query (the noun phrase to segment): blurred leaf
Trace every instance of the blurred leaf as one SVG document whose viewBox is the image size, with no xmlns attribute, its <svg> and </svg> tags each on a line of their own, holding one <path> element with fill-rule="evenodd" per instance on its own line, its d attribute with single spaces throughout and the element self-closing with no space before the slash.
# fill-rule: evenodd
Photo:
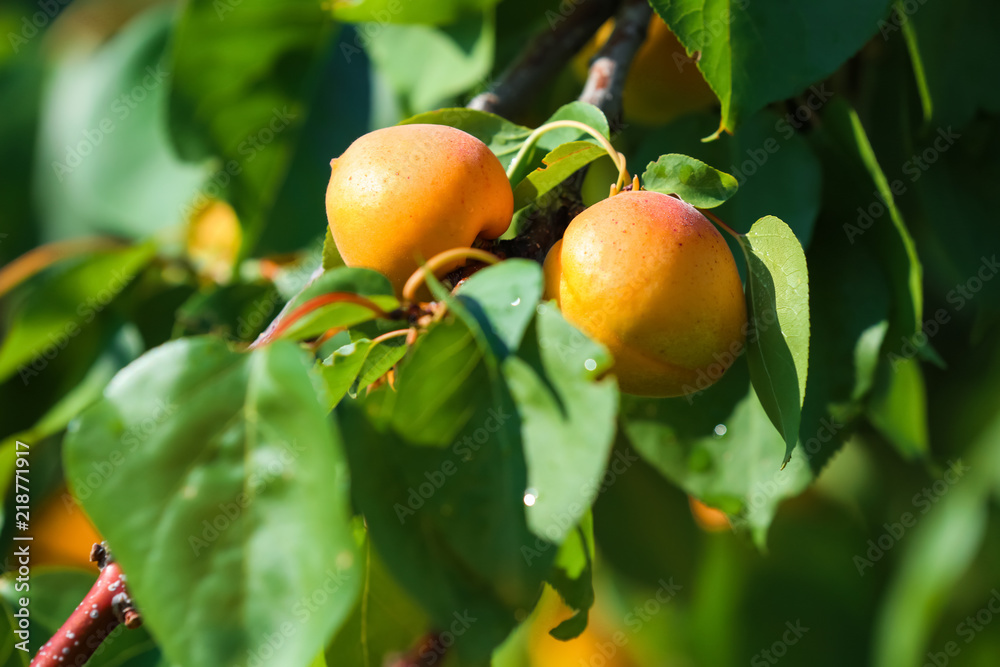
<svg viewBox="0 0 1000 667">
<path fill-rule="evenodd" d="M 0 351 L 0 379 L 5 379 L 18 372 L 26 384 L 40 372 L 30 367 L 30 362 L 44 354 L 56 355 L 108 308 L 114 309 L 115 300 L 129 285 L 134 277 L 153 257 L 156 247 L 150 243 L 125 249 L 96 253 L 68 268 L 56 267 L 57 271 L 42 278 L 23 305 L 14 315 Z"/>
<path fill-rule="evenodd" d="M 331 20 L 320 4 L 309 0 L 244 0 L 237 5 L 204 0 L 186 2 L 173 34 L 172 53 L 173 77 L 170 100 L 170 128 L 175 145 L 186 160 L 219 158 L 209 187 L 227 192 L 244 228 L 244 255 L 253 250 L 261 237 L 289 169 L 306 113 L 305 107 L 319 82 L 318 65 L 329 40 Z"/>
<path fill-rule="evenodd" d="M 769 103 L 799 94 L 808 86 L 829 76 L 876 32 L 877 22 L 887 14 L 891 0 L 848 0 L 835 5 L 801 4 L 788 0 L 777 3 L 762 3 L 743 0 L 723 6 L 707 5 L 699 0 L 651 0 L 652 6 L 671 28 L 689 53 L 700 52 L 698 67 L 722 104 L 722 116 L 718 131 L 734 131 L 742 120 Z"/>
<path fill-rule="evenodd" d="M 922 108 L 924 121 L 929 123 L 933 116 L 933 100 L 929 89 L 923 57 L 919 46 L 917 33 L 911 21 L 903 20 L 902 30 L 913 69 L 914 77 Z M 895 21 L 906 15 L 907 7 L 902 0 L 895 0 L 894 7 L 895 16 L 891 19 Z M 885 28 L 880 30 L 884 38 L 887 37 Z"/>
<path fill-rule="evenodd" d="M 502 368 L 522 422 L 522 436 L 528 469 L 528 491 L 533 497 L 527 509 L 528 525 L 535 534 L 555 544 L 561 544 L 594 502 L 614 439 L 618 399 L 617 386 L 611 378 L 594 381 L 609 370 L 612 361 L 608 352 L 565 321 L 553 305 L 539 305 L 535 336 L 528 339 L 520 357 L 507 357 Z"/>
<path fill-rule="evenodd" d="M 409 349 L 404 338 L 392 338 L 373 345 L 369 348 L 357 377 L 349 392 L 354 398 L 359 392 L 381 377 L 400 361 Z"/>
<path fill-rule="evenodd" d="M 322 254 L 322 267 L 324 271 L 327 271 L 344 266 L 344 262 L 340 255 L 332 236 L 331 228 L 327 226 L 324 239 Z"/>
<path fill-rule="evenodd" d="M 778 218 L 767 216 L 757 221 L 747 234 L 738 237 L 748 265 L 747 308 L 752 327 L 747 340 L 747 355 L 752 383 L 764 409 L 786 442 L 786 448 L 783 464 L 787 463 L 798 439 L 802 405 L 805 397 L 809 362 L 809 281 L 805 255 L 794 233 Z"/>
<path fill-rule="evenodd" d="M 88 593 L 96 579 L 94 573 L 60 568 L 32 572 L 30 589 L 15 592 L 13 575 L 0 581 L 0 594 L 9 605 L 16 606 L 17 599 L 23 596 L 30 600 L 29 605 L 31 623 L 30 650 L 29 655 L 36 655 L 41 646 L 53 636 Z M 101 643 L 101 647 L 87 663 L 87 667 L 155 667 L 161 664 L 161 653 L 153 639 L 144 628 L 132 630 L 119 626 Z"/>
<path fill-rule="evenodd" d="M 497 115 L 460 107 L 442 109 L 419 114 L 404 120 L 399 124 L 408 124 L 421 123 L 446 125 L 460 129 L 483 141 L 498 158 L 506 169 L 523 142 L 531 134 L 531 129 L 512 123 Z"/>
<path fill-rule="evenodd" d="M 280 341 L 248 353 L 233 352 L 219 339 L 197 338 L 171 342 L 152 351 L 121 372 L 108 387 L 101 402 L 89 408 L 71 430 L 66 442 L 66 466 L 70 479 L 82 479 L 96 470 L 108 470 L 104 482 L 89 490 L 83 506 L 113 547 L 137 599 L 143 600 L 143 616 L 173 661 L 191 666 L 235 663 L 259 648 L 260 637 L 279 632 L 302 599 L 310 599 L 316 609 L 296 626 L 296 641 L 272 648 L 278 662 L 307 664 L 348 614 L 360 589 L 354 543 L 347 517 L 347 473 L 337 436 L 327 420 L 318 378 L 314 378 L 307 358 L 293 345 Z M 310 544 L 309 550 L 275 549 L 280 544 Z M 330 592 L 323 602 L 312 596 L 319 589 Z M 230 614 L 217 613 L 224 600 Z M 167 579 L 161 575 L 166 567 L 174 574 Z"/>
<path fill-rule="evenodd" d="M 691 156 L 706 163 L 723 166 L 738 180 L 739 192 L 716 210 L 716 214 L 738 231 L 745 231 L 763 215 L 773 215 L 781 219 L 792 228 L 804 248 L 808 248 L 821 201 L 821 174 L 820 165 L 808 144 L 795 129 L 801 124 L 793 115 L 781 117 L 770 111 L 762 111 L 747 118 L 734 136 L 724 135 L 714 142 L 700 142 L 698 138 L 712 132 L 717 120 L 708 114 L 695 114 L 683 117 L 661 129 L 648 133 L 629 160 L 641 164 L 657 159 L 664 150 Z"/>
<path fill-rule="evenodd" d="M 248 283 L 236 282 L 225 285 L 214 286 L 196 293 L 182 304 L 177 311 L 173 334 L 177 337 L 210 333 L 233 341 L 248 342 L 256 338 L 266 327 L 278 310 L 283 301 L 272 284 L 265 282 Z"/>
<path fill-rule="evenodd" d="M 534 314 L 542 295 L 544 279 L 540 265 L 529 260 L 513 258 L 479 271 L 458 287 L 457 298 L 474 317 L 488 335 L 496 339 L 496 344 L 491 346 L 495 353 L 501 358 L 517 350 Z"/>
<path fill-rule="evenodd" d="M 929 440 L 927 420 L 926 390 L 919 362 L 912 358 L 899 358 L 886 365 L 871 398 L 868 415 L 872 423 L 896 448 L 903 457 L 908 459 L 924 457 L 929 453 Z"/>
<path fill-rule="evenodd" d="M 454 22 L 462 14 L 472 10 L 486 10 L 497 4 L 500 0 L 333 0 L 333 15 L 336 20 L 347 22 L 374 22 L 378 24 L 410 24 L 414 23 L 435 25 Z"/>
<path fill-rule="evenodd" d="M 543 166 L 529 173 L 517 186 L 514 191 L 514 210 L 517 211 L 533 203 L 556 187 L 582 167 L 606 155 L 606 151 L 602 147 L 583 141 L 577 141 L 561 145 L 543 158 Z"/>
<path fill-rule="evenodd" d="M 648 165 L 641 179 L 645 189 L 669 195 L 675 194 L 693 206 L 700 208 L 712 208 L 723 203 L 735 194 L 739 184 L 735 178 L 700 161 L 685 155 L 675 154 L 667 154 L 659 157 L 657 161 Z"/>
<path fill-rule="evenodd" d="M 579 636 L 587 627 L 589 612 L 595 600 L 592 578 L 595 558 L 592 514 L 588 512 L 581 523 L 567 538 L 560 547 L 552 572 L 547 579 L 566 604 L 577 612 L 549 631 L 550 635 L 565 642 Z"/>
<path fill-rule="evenodd" d="M 34 187 L 44 224 L 43 240 L 50 240 L 90 233 L 113 234 L 138 240 L 164 228 L 181 223 L 194 210 L 184 207 L 206 176 L 204 167 L 183 164 L 175 155 L 166 132 L 165 101 L 172 74 L 163 57 L 172 24 L 173 7 L 159 7 L 139 16 L 89 58 L 69 58 L 59 63 L 51 76 L 41 117 Z"/>
<path fill-rule="evenodd" d="M 366 35 L 366 48 L 371 60 L 405 102 L 404 107 L 413 112 L 427 111 L 472 88 L 487 76 L 492 65 L 495 34 L 493 12 L 465 14 L 447 26 L 377 24 Z"/>
</svg>

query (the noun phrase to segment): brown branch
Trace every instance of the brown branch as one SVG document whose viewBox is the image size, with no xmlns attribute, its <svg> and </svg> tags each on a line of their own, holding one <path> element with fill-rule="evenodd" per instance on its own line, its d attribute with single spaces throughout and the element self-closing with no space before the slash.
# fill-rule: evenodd
<svg viewBox="0 0 1000 667">
<path fill-rule="evenodd" d="M 428 667 L 441 661 L 447 652 L 447 646 L 442 643 L 440 634 L 432 632 L 423 636 L 404 654 L 388 662 L 388 667 Z"/>
<path fill-rule="evenodd" d="M 574 7 L 572 3 L 561 3 L 560 10 L 547 12 L 549 27 L 535 36 L 529 44 L 501 76 L 498 82 L 492 89 L 478 95 L 468 104 L 468 108 L 494 113 L 509 118 L 521 112 L 533 98 L 586 44 L 604 22 L 614 14 L 620 0 L 581 0 Z M 564 15 L 562 7 L 567 5 L 571 8 Z"/>
<path fill-rule="evenodd" d="M 584 89 L 579 99 L 594 105 L 602 110 L 614 127 L 620 124 L 622 108 L 622 95 L 627 75 L 633 59 L 645 38 L 653 12 L 647 0 L 625 0 L 616 17 L 615 27 L 611 35 L 592 62 Z"/>
<path fill-rule="evenodd" d="M 91 560 L 98 563 L 101 573 L 91 590 L 53 637 L 42 647 L 31 663 L 31 667 L 66 667 L 70 665 L 82 666 L 91 657 L 100 645 L 120 623 L 133 630 L 142 624 L 142 619 L 134 606 L 126 588 L 125 577 L 117 563 L 113 561 L 104 544 L 94 544 L 91 553 Z"/>
</svg>

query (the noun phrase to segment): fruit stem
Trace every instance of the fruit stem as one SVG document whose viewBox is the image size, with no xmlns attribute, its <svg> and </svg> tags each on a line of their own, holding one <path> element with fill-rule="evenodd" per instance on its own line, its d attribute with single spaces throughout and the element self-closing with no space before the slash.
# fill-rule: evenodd
<svg viewBox="0 0 1000 667">
<path fill-rule="evenodd" d="M 629 175 L 626 168 L 625 156 L 616 150 L 607 138 L 593 128 L 581 122 L 572 120 L 557 120 L 543 125 L 535 129 L 527 138 L 511 162 L 507 170 L 508 179 L 514 174 L 525 155 L 536 142 L 540 136 L 551 130 L 562 128 L 572 128 L 580 130 L 588 134 L 597 140 L 611 158 L 619 172 L 616 188 L 620 191 L 629 180 Z"/>
<path fill-rule="evenodd" d="M 474 248 L 454 248 L 440 253 L 434 256 L 412 274 L 406 282 L 402 291 L 403 302 L 413 302 L 417 291 L 425 281 L 428 273 L 434 273 L 445 265 L 461 259 L 471 259 L 490 264 L 500 263 L 500 258 L 486 251 Z"/>
<path fill-rule="evenodd" d="M 396 337 L 408 335 L 411 330 L 407 328 L 392 331 L 382 334 L 371 340 L 371 346 L 374 346 L 386 340 Z"/>
<path fill-rule="evenodd" d="M 713 213 L 705 209 L 697 209 L 703 214 L 714 222 L 735 238 L 738 239 L 742 236 Z"/>
</svg>

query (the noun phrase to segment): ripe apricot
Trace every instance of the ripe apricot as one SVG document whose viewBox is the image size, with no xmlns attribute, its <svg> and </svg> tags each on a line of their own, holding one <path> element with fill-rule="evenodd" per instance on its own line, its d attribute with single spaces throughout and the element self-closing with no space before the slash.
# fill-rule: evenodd
<svg viewBox="0 0 1000 667">
<path fill-rule="evenodd" d="M 622 100 L 625 119 L 646 125 L 663 125 L 684 114 L 710 107 L 717 102 L 717 98 L 684 48 L 664 21 L 655 15 L 649 25 L 646 38 L 632 61 L 626 80 Z M 585 72 L 588 63 L 610 36 L 614 26 L 613 21 L 609 21 L 599 30 L 594 39 L 577 58 L 577 70 Z"/>
<path fill-rule="evenodd" d="M 337 247 L 346 265 L 371 268 L 387 276 L 399 292 L 408 277 L 418 268 L 420 262 L 448 249 L 470 247 L 478 236 L 492 240 L 507 231 L 513 212 L 513 192 L 500 162 L 484 143 L 464 131 L 443 125 L 414 124 L 382 128 L 356 139 L 341 156 L 331 162 L 332 172 L 326 195 L 328 222 Z M 444 267 L 449 270 L 462 265 L 461 259 L 454 266 Z"/>
<path fill-rule="evenodd" d="M 721 234 L 697 209 L 674 197 L 644 190 L 617 194 L 586 209 L 570 223 L 563 238 L 553 246 L 545 260 L 546 295 L 556 300 L 566 319 L 609 348 L 615 360 L 614 371 L 624 392 L 649 396 L 678 396 L 717 380 L 739 354 L 745 337 L 746 311 L 742 286 L 735 261 Z"/>
</svg>

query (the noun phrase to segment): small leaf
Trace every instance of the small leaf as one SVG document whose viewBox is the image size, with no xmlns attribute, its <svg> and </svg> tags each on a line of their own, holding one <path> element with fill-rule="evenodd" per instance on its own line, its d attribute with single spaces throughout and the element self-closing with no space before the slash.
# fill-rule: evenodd
<svg viewBox="0 0 1000 667">
<path fill-rule="evenodd" d="M 532 169 L 541 166 L 543 156 L 566 143 L 581 141 L 598 145 L 596 140 L 588 133 L 572 127 L 563 127 L 550 130 L 539 136 L 536 143 L 526 153 L 510 177 L 512 183 L 518 183 L 526 177 Z M 575 101 L 558 108 L 542 125 L 562 120 L 573 120 L 589 126 L 606 138 L 610 138 L 609 124 L 602 111 L 592 104 Z"/>
<path fill-rule="evenodd" d="M 344 262 L 340 255 L 333 238 L 331 228 L 327 226 L 323 243 L 322 254 L 322 267 L 324 271 L 329 271 L 344 266 Z"/>
<path fill-rule="evenodd" d="M 748 313 L 752 326 L 747 338 L 747 354 L 752 382 L 765 411 L 787 444 L 783 464 L 788 461 L 797 441 L 806 386 L 809 346 L 809 296 L 808 273 L 804 252 L 792 230 L 777 217 L 767 216 L 757 221 L 746 235 L 739 238 L 748 266 L 747 293 Z"/>
<path fill-rule="evenodd" d="M 645 189 L 666 194 L 676 194 L 685 201 L 698 208 L 712 208 L 723 203 L 735 194 L 738 188 L 738 182 L 733 176 L 713 168 L 698 160 L 685 155 L 668 154 L 660 156 L 656 162 L 650 163 L 642 177 L 642 182 Z"/>
<path fill-rule="evenodd" d="M 367 339 L 361 339 L 345 345 L 338 349 L 329 357 L 318 364 L 318 368 L 327 388 L 331 410 L 345 396 L 354 384 L 371 348 L 371 341 Z"/>
<path fill-rule="evenodd" d="M 375 344 L 369 348 L 363 364 L 354 383 L 349 392 L 352 397 L 356 396 L 359 392 L 384 375 L 404 357 L 408 349 L 404 338 L 391 338 Z"/>
<path fill-rule="evenodd" d="M 342 292 L 363 296 L 386 312 L 396 309 L 399 305 L 390 283 L 383 275 L 368 269 L 342 267 L 324 273 L 306 287 L 289 302 L 286 312 L 290 313 L 312 299 L 327 294 Z M 283 333 L 282 337 L 297 340 L 314 337 L 332 328 L 353 326 L 377 318 L 377 313 L 364 305 L 350 302 L 335 302 L 317 308 L 294 323 Z"/>
<path fill-rule="evenodd" d="M 320 380 L 314 376 L 308 356 L 293 344 L 281 340 L 248 353 L 235 352 L 219 339 L 196 338 L 173 341 L 151 351 L 117 375 L 98 402 L 72 424 L 64 445 L 67 478 L 129 576 L 129 585 L 142 604 L 143 616 L 173 665 L 238 664 L 259 647 L 262 636 L 280 635 L 294 606 L 310 598 L 315 612 L 297 621 L 295 641 L 274 647 L 274 664 L 308 664 L 349 613 L 362 586 L 348 508 L 347 471 L 339 436 L 328 419 Z M 106 471 L 99 485 L 87 482 L 97 469 Z M 318 590 L 337 590 L 322 600 L 311 596 Z M 281 545 L 309 545 L 309 549 L 287 549 Z M 228 612 L 220 613 L 220 598 Z"/>
<path fill-rule="evenodd" d="M 514 191 L 514 210 L 517 211 L 531 204 L 563 182 L 582 167 L 606 155 L 606 151 L 601 147 L 585 141 L 576 141 L 561 145 L 543 158 L 543 166 L 528 174 L 517 186 Z"/>
<path fill-rule="evenodd" d="M 594 555 L 593 518 L 589 511 L 580 524 L 561 545 L 551 572 L 546 579 L 558 593 L 564 602 L 576 612 L 573 616 L 563 621 L 548 633 L 555 638 L 564 641 L 578 637 L 586 629 L 590 607 L 594 605 L 595 598 L 592 581 L 594 564 Z"/>
</svg>

